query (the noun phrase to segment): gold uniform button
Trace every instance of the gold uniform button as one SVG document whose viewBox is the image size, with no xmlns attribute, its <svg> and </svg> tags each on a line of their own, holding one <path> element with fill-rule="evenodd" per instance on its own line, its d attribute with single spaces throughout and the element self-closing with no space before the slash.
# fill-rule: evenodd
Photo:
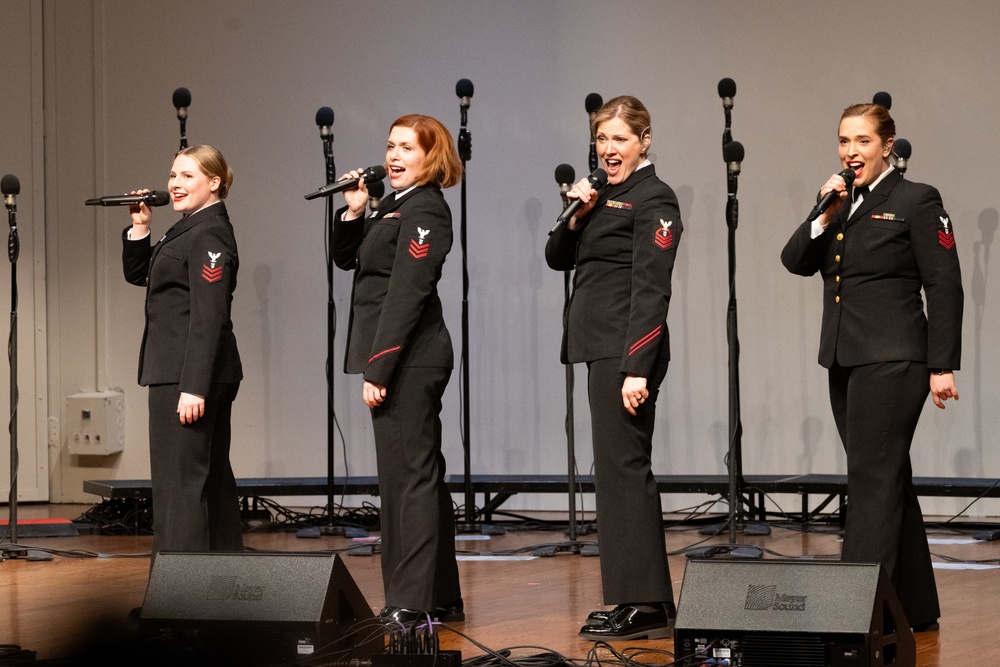
<svg viewBox="0 0 1000 667">
<path fill-rule="evenodd" d="M 843 233 L 838 233 L 836 238 L 838 241 L 842 241 L 844 237 Z"/>
<path fill-rule="evenodd" d="M 841 261 L 841 257 L 839 254 L 835 256 L 835 260 L 836 262 L 840 262 Z"/>
<path fill-rule="evenodd" d="M 840 302 L 840 297 L 838 294 L 835 298 L 835 302 L 838 303 Z"/>
<path fill-rule="evenodd" d="M 841 278 L 838 274 L 835 278 L 835 280 L 838 284 L 841 280 Z"/>
</svg>

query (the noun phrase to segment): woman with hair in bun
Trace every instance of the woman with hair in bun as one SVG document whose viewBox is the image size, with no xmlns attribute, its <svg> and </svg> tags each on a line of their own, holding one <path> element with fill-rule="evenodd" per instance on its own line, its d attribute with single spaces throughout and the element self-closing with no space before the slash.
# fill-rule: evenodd
<svg viewBox="0 0 1000 667">
<path fill-rule="evenodd" d="M 548 265 L 559 272 L 575 268 L 573 293 L 566 312 L 562 363 L 586 362 L 593 439 L 599 543 L 604 603 L 616 607 L 591 613 L 579 633 L 584 639 L 605 640 L 670 637 L 676 615 L 667 560 L 661 502 L 650 462 L 657 397 L 669 362 L 669 338 L 666 320 L 671 293 L 671 276 L 682 231 L 680 212 L 674 191 L 658 178 L 648 156 L 652 138 L 649 112 L 638 99 L 625 95 L 608 101 L 597 111 L 591 127 L 609 185 L 596 192 L 586 178 L 572 187 L 567 196 L 584 202 L 574 217 L 551 234 L 545 249 Z"/>
<path fill-rule="evenodd" d="M 896 125 L 885 107 L 877 104 L 857 104 L 844 109 L 839 126 L 839 159 L 843 168 L 854 173 L 850 186 L 840 172 L 830 177 L 820 190 L 820 196 L 834 195 L 831 205 L 821 215 L 800 225 L 784 247 L 780 258 L 790 272 L 808 277 L 820 272 L 824 284 L 819 363 L 828 370 L 830 398 L 836 425 L 848 457 L 848 511 L 842 551 L 843 561 L 880 563 L 892 582 L 913 631 L 937 630 L 940 611 L 922 512 L 912 482 L 910 447 L 928 393 L 940 409 L 949 398 L 959 399 L 954 374 L 960 364 L 963 291 L 952 222 L 935 187 L 909 181 L 890 164 Z"/>
<path fill-rule="evenodd" d="M 447 623 L 465 619 L 455 552 L 455 522 L 451 497 L 444 482 L 445 462 L 442 452 L 441 401 L 453 367 L 453 351 L 437 288 L 453 238 L 451 214 L 441 190 L 461 181 L 462 165 L 449 131 L 435 118 L 414 114 L 401 117 L 391 124 L 385 155 L 385 166 L 393 193 L 383 198 L 371 217 L 364 216 L 369 194 L 364 182 L 345 193 L 346 205 L 335 214 L 332 256 L 338 268 L 355 271 L 345 367 L 348 373 L 363 374 L 362 400 L 372 413 L 381 504 L 381 559 L 386 604 L 379 616 L 406 624 L 432 617 Z M 359 179 L 363 170 L 358 168 L 341 177 Z"/>
<path fill-rule="evenodd" d="M 239 551 L 243 549 L 242 528 L 235 480 L 229 458 L 232 408 L 242 377 L 242 367 L 230 316 L 239 263 L 234 233 L 223 200 L 228 195 L 234 175 L 220 152 L 208 145 L 195 145 L 176 153 L 167 187 L 174 210 L 183 215 L 154 245 L 151 241 L 151 211 L 144 202 L 130 207 L 132 224 L 123 231 L 123 265 L 126 281 L 146 288 L 145 325 L 139 359 L 139 384 L 148 387 L 151 478 L 154 508 L 154 555 L 160 551 Z M 149 193 L 144 188 L 131 194 Z"/>
</svg>

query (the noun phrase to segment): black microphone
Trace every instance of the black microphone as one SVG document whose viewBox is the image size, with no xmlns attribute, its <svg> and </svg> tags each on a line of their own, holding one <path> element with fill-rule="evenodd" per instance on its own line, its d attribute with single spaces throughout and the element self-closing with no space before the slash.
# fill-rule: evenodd
<svg viewBox="0 0 1000 667">
<path fill-rule="evenodd" d="M 549 233 L 551 235 L 559 226 L 564 224 L 569 221 L 578 210 L 582 207 L 583 203 L 579 198 L 572 200 L 570 203 L 558 217 L 555 225 Z M 598 168 L 588 176 L 588 180 L 594 190 L 599 191 L 607 184 L 608 176 L 605 170 Z"/>
<path fill-rule="evenodd" d="M 904 138 L 900 138 L 895 141 L 893 145 L 893 152 L 896 156 L 896 161 L 895 166 L 900 172 L 905 174 L 907 167 L 907 162 L 912 153 L 912 147 L 909 141 Z"/>
<path fill-rule="evenodd" d="M 560 187 L 560 191 L 563 201 L 564 207 L 569 205 L 567 194 L 571 188 L 575 178 L 575 171 L 571 165 L 563 163 L 557 166 L 555 170 L 555 179 Z"/>
<path fill-rule="evenodd" d="M 891 109 L 892 103 L 892 96 L 887 92 L 881 91 L 874 94 L 872 102 L 875 104 L 878 104 L 884 107 L 888 110 Z"/>
<path fill-rule="evenodd" d="M 309 194 L 305 195 L 305 200 L 310 200 L 321 197 L 328 196 L 340 192 L 357 188 L 360 182 L 363 181 L 367 184 L 376 181 L 382 181 L 386 176 L 386 170 L 382 165 L 368 167 L 359 178 L 355 178 L 347 179 L 328 184 Z"/>
<path fill-rule="evenodd" d="M 152 191 L 148 193 L 136 195 L 115 195 L 85 200 L 85 205 L 90 206 L 130 206 L 136 204 L 144 203 L 150 207 L 155 207 L 167 205 L 170 201 L 170 196 L 168 192 L 164 191 Z"/>
<path fill-rule="evenodd" d="M 470 106 L 474 91 L 474 86 L 471 80 L 462 78 L 456 83 L 456 94 L 460 99 L 460 105 L 462 109 L 468 109 Z"/>
<path fill-rule="evenodd" d="M 735 196 L 737 187 L 737 177 L 740 173 L 741 169 L 741 162 L 744 160 L 745 152 L 743 145 L 737 141 L 730 141 L 723 148 L 724 161 L 727 163 L 727 167 L 729 191 L 729 196 Z"/>
<path fill-rule="evenodd" d="M 324 106 L 317 110 L 315 117 L 315 121 L 320 130 L 320 135 L 323 140 L 332 139 L 331 128 L 334 123 L 334 112 L 331 107 Z"/>
<path fill-rule="evenodd" d="M 820 200 L 810 213 L 806 221 L 811 222 L 815 220 L 830 207 L 831 204 L 839 198 L 840 194 L 837 190 L 831 190 Z M 847 168 L 837 174 L 842 177 L 847 187 L 851 186 L 855 178 L 855 173 L 853 169 Z"/>
<path fill-rule="evenodd" d="M 592 122 L 596 116 L 596 113 L 603 104 L 603 99 L 601 95 L 595 92 L 587 95 L 585 99 L 585 108 L 589 115 Z"/>
<path fill-rule="evenodd" d="M 181 87 L 173 91 L 172 100 L 173 104 L 176 110 L 180 125 L 180 149 L 182 150 L 188 147 L 186 132 L 187 107 L 190 106 L 192 97 L 190 92 L 187 88 Z"/>
<path fill-rule="evenodd" d="M 724 108 L 727 109 L 732 109 L 734 105 L 733 99 L 736 93 L 736 85 L 734 80 L 728 77 L 720 80 L 717 87 L 718 93 L 723 102 Z"/>
<path fill-rule="evenodd" d="M 20 186 L 19 179 L 15 176 L 11 174 L 5 174 L 0 181 L 0 189 L 4 197 L 6 207 L 10 210 L 16 210 L 16 196 L 20 191 Z"/>
<path fill-rule="evenodd" d="M 178 119 L 183 119 L 187 118 L 187 107 L 191 105 L 192 97 L 190 92 L 186 87 L 181 87 L 174 90 L 172 97 L 173 105 L 176 109 Z"/>
<path fill-rule="evenodd" d="M 381 180 L 376 180 L 367 185 L 369 196 L 369 208 L 374 213 L 379 206 L 381 199 L 385 193 L 385 183 Z"/>
</svg>

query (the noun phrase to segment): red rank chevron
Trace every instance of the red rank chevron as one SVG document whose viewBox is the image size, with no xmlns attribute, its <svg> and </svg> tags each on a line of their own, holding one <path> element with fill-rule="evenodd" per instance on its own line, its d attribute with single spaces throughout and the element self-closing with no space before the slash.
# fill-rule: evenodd
<svg viewBox="0 0 1000 667">
<path fill-rule="evenodd" d="M 203 265 L 202 276 L 208 283 L 214 283 L 219 281 L 222 277 L 223 266 L 221 265 L 213 269 L 207 265 Z"/>
<path fill-rule="evenodd" d="M 668 249 L 672 246 L 673 236 L 672 230 L 667 230 L 659 229 L 654 234 L 654 243 L 662 250 Z"/>
<path fill-rule="evenodd" d="M 416 259 L 424 259 L 427 255 L 429 251 L 429 243 L 420 244 L 415 240 L 410 240 L 409 253 Z"/>
<path fill-rule="evenodd" d="M 953 233 L 947 233 L 942 230 L 938 230 L 939 237 L 939 241 L 940 245 L 947 249 L 955 248 L 955 242 Z"/>
</svg>

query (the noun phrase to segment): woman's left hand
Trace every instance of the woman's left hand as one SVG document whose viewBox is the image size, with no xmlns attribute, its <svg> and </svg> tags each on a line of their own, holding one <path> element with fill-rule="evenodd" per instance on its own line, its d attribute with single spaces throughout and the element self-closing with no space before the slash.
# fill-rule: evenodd
<svg viewBox="0 0 1000 667">
<path fill-rule="evenodd" d="M 945 409 L 944 401 L 951 398 L 959 401 L 959 396 L 955 382 L 953 372 L 939 374 L 931 374 L 930 379 L 930 391 L 934 404 L 941 409 Z"/>
<path fill-rule="evenodd" d="M 204 397 L 181 392 L 177 409 L 181 424 L 191 424 L 204 415 L 205 403 Z"/>
<path fill-rule="evenodd" d="M 630 376 L 626 377 L 622 389 L 622 396 L 625 409 L 633 416 L 637 414 L 636 410 L 644 403 L 649 394 L 646 388 L 646 377 Z"/>
<path fill-rule="evenodd" d="M 365 380 L 363 391 L 363 399 L 366 405 L 370 408 L 375 408 L 382 404 L 386 397 L 387 391 L 385 387 Z"/>
</svg>

